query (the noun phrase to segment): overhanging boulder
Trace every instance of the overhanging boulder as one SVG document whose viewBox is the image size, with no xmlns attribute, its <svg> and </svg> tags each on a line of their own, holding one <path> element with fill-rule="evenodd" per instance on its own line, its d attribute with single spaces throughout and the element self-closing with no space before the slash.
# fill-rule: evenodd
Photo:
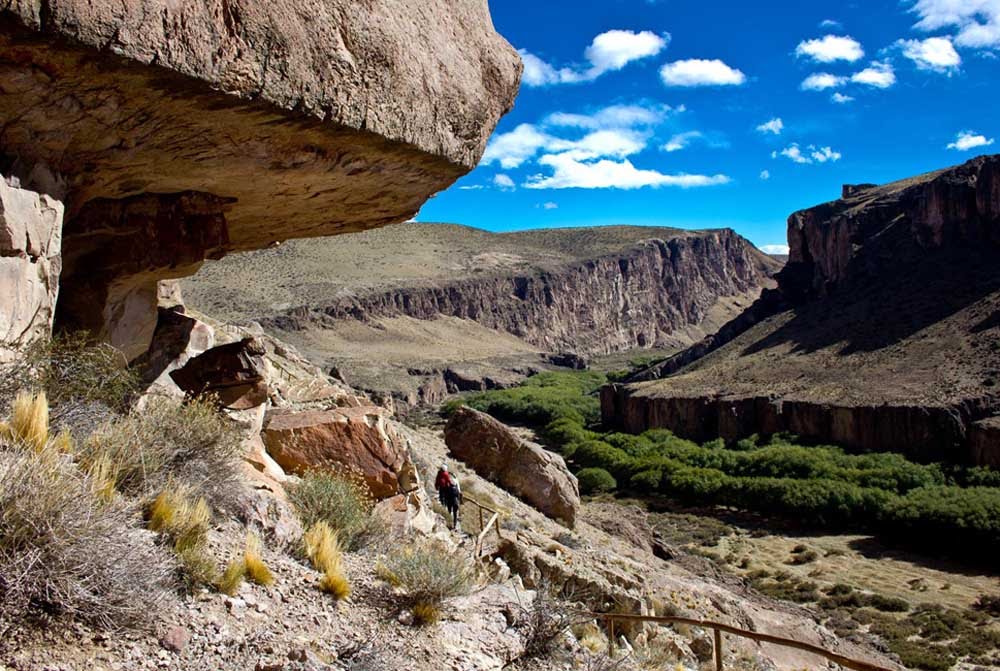
<svg viewBox="0 0 1000 671">
<path fill-rule="evenodd" d="M 157 310 L 149 298 L 158 279 L 193 273 L 203 258 L 263 247 L 284 239 L 345 233 L 405 221 L 429 198 L 475 166 L 497 121 L 514 103 L 521 67 L 517 54 L 493 29 L 486 0 L 370 0 L 210 0 L 204 3 L 179 0 L 15 0 L 0 11 L 0 115 L 5 121 L 0 166 L 13 170 L 27 187 L 66 200 L 65 265 L 66 306 L 59 315 L 68 325 L 93 329 L 136 357 L 151 336 Z M 134 235 L 145 253 L 123 264 L 120 233 Z M 150 324 L 146 327 L 115 328 L 122 318 Z M 78 284 L 86 296 L 73 299 Z"/>
</svg>

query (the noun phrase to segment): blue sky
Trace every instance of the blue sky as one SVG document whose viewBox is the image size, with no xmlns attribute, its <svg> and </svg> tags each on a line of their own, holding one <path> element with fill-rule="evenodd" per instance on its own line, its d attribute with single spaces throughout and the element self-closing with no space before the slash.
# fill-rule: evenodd
<svg viewBox="0 0 1000 671">
<path fill-rule="evenodd" d="M 514 110 L 502 120 L 479 167 L 422 208 L 418 221 L 453 222 L 499 231 L 545 227 L 625 224 L 674 226 L 686 228 L 732 227 L 759 246 L 784 244 L 786 218 L 792 211 L 837 198 L 843 183 L 884 182 L 959 163 L 982 153 L 1000 152 L 993 139 L 1000 136 L 1000 0 L 868 0 L 864 2 L 701 0 L 490 0 L 495 26 L 522 54 L 527 70 Z"/>
</svg>

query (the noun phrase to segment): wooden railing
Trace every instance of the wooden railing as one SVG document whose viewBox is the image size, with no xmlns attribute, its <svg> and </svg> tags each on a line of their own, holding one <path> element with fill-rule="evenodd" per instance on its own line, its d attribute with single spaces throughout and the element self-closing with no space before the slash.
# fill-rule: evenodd
<svg viewBox="0 0 1000 671">
<path fill-rule="evenodd" d="M 477 501 L 469 496 L 463 495 L 463 503 L 469 503 L 476 507 L 478 511 L 479 521 L 479 532 L 476 539 L 475 546 L 475 553 L 477 558 L 481 555 L 483 542 L 491 530 L 495 531 L 498 541 L 503 539 L 500 529 L 500 525 L 502 513 Z M 485 512 L 491 515 L 487 522 L 485 518 Z"/>
<path fill-rule="evenodd" d="M 607 623 L 609 638 L 609 656 L 615 657 L 615 622 L 646 622 L 660 624 L 684 624 L 713 630 L 714 638 L 714 654 L 716 671 L 724 671 L 722 632 L 763 643 L 767 643 L 803 651 L 822 657 L 852 671 L 895 671 L 879 665 L 850 658 L 815 645 L 791 639 L 746 630 L 717 622 L 674 616 L 647 616 L 612 613 L 591 613 L 597 619 L 603 620 Z"/>
</svg>

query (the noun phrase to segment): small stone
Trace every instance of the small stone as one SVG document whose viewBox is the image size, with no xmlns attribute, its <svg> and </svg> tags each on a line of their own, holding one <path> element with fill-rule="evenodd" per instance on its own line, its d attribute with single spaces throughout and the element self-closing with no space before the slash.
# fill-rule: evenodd
<svg viewBox="0 0 1000 671">
<path fill-rule="evenodd" d="M 190 640 L 190 634 L 185 628 L 178 626 L 172 626 L 160 639 L 160 644 L 164 649 L 178 654 L 182 652 Z"/>
</svg>

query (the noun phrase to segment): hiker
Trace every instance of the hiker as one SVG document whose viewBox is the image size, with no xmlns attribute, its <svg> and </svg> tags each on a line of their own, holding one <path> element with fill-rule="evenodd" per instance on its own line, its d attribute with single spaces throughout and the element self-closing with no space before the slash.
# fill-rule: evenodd
<svg viewBox="0 0 1000 671">
<path fill-rule="evenodd" d="M 459 509 L 462 499 L 461 489 L 457 477 L 450 473 L 447 464 L 443 464 L 437 474 L 435 481 L 435 488 L 438 492 L 440 502 L 452 516 L 453 520 L 453 526 L 456 531 L 460 531 Z"/>
</svg>

